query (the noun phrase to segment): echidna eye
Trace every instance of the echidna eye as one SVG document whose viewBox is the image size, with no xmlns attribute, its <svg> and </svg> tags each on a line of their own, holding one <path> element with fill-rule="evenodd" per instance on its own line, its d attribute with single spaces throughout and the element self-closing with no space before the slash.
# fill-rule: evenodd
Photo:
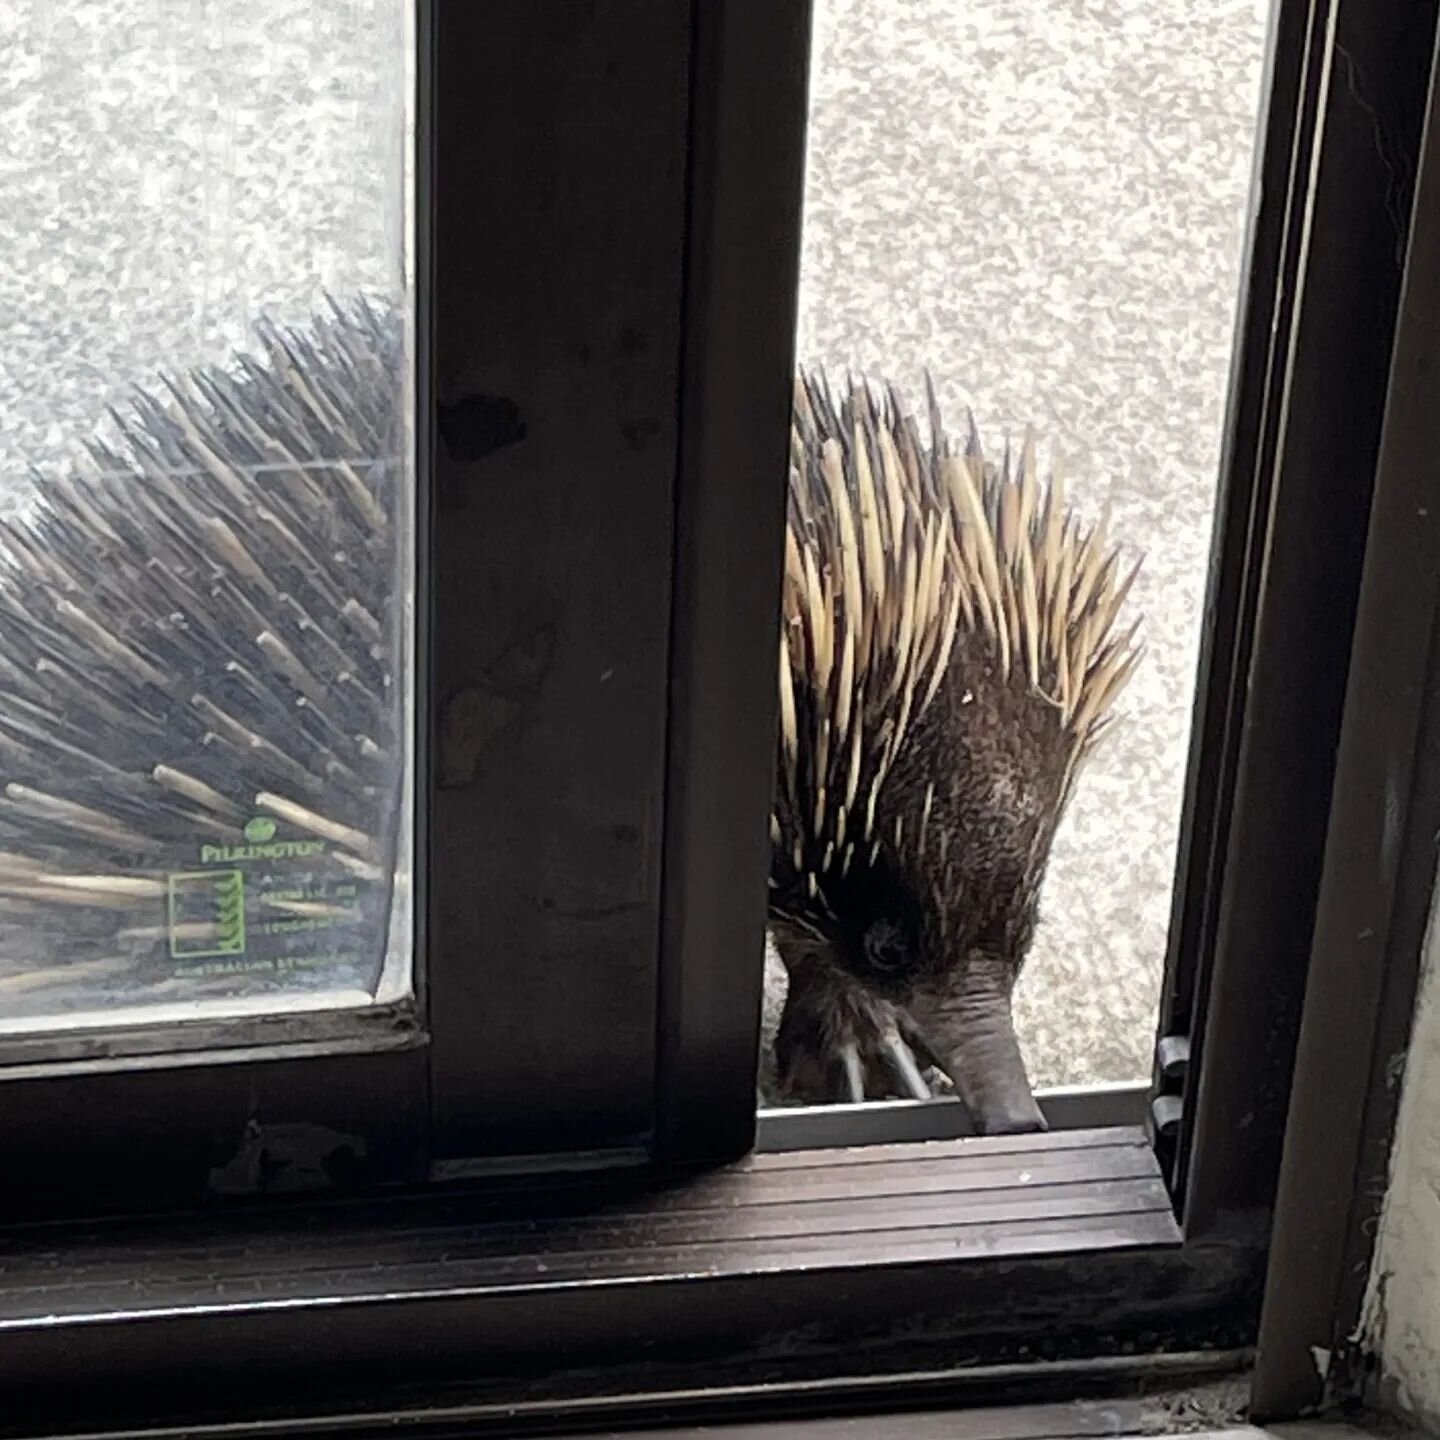
<svg viewBox="0 0 1440 1440">
<path fill-rule="evenodd" d="M 881 919 L 872 923 L 865 933 L 862 942 L 862 948 L 867 964 L 875 970 L 884 973 L 894 972 L 906 964 L 907 950 L 904 933 L 900 926 L 889 920 Z"/>
</svg>

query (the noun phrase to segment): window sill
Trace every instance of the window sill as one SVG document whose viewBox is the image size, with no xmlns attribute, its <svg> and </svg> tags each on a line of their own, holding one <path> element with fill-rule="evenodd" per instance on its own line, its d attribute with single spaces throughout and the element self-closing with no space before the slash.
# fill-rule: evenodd
<svg viewBox="0 0 1440 1440">
<path fill-rule="evenodd" d="M 215 1415 L 236 1374 L 279 1416 L 337 1399 L 379 1407 L 436 1387 L 494 1405 L 753 1384 L 812 1384 L 824 1376 L 877 1376 L 1138 1350 L 1248 1344 L 1260 1254 L 1253 1245 L 1183 1243 L 1152 1152 L 1140 1130 L 1109 1129 L 760 1156 L 703 1176 L 620 1173 L 520 1178 L 361 1201 L 249 1204 L 205 1217 L 12 1230 L 0 1249 L 0 1389 L 8 1410 L 58 1425 L 127 1419 L 191 1423 Z"/>
<path fill-rule="evenodd" d="M 1139 1129 L 1112 1129 L 757 1155 L 717 1172 L 659 1187 L 619 1174 L 517 1180 L 448 1196 L 390 1202 L 401 1211 L 387 1221 L 388 1204 L 334 1206 L 323 1236 L 310 1229 L 315 1216 L 290 1209 L 200 1224 L 182 1222 L 141 1251 L 146 1267 L 137 1275 L 136 1222 L 62 1233 L 57 1244 L 45 1228 L 18 1233 L 0 1267 L 0 1331 L 57 1325 L 315 1304 L 364 1303 L 432 1292 L 440 1280 L 445 1294 L 551 1293 L 569 1288 L 833 1269 L 876 1269 L 914 1263 L 1180 1244 L 1181 1235 L 1151 1148 Z"/>
</svg>

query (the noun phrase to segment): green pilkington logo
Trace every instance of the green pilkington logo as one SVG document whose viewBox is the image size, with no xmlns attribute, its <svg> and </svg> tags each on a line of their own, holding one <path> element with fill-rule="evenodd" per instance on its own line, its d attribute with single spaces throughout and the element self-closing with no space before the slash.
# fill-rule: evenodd
<svg viewBox="0 0 1440 1440">
<path fill-rule="evenodd" d="M 308 865 L 287 877 L 279 873 L 290 868 L 283 862 L 308 861 L 325 855 L 329 847 L 323 839 L 277 839 L 281 827 L 273 817 L 257 814 L 243 824 L 238 844 L 200 844 L 198 860 L 203 869 L 168 875 L 169 953 L 174 960 L 205 960 L 246 955 L 248 941 L 246 907 L 248 890 L 255 886 L 261 908 L 294 901 L 301 907 L 288 917 L 266 919 L 263 915 L 250 928 L 258 937 L 331 928 L 336 917 L 302 913 L 305 906 L 333 904 L 344 895 L 354 905 L 355 886 L 352 882 L 338 888 L 316 881 Z M 247 877 L 240 862 L 281 862 L 260 866 Z"/>
<path fill-rule="evenodd" d="M 204 844 L 200 848 L 201 865 L 224 864 L 255 860 L 283 860 L 313 858 L 325 852 L 325 842 L 318 840 L 276 840 L 277 822 L 269 816 L 256 815 L 246 823 L 242 832 L 245 843 L 237 845 Z"/>
<path fill-rule="evenodd" d="M 171 874 L 168 878 L 168 912 L 171 957 L 175 959 L 196 959 L 243 954 L 246 946 L 245 901 L 245 878 L 242 870 L 208 871 Z"/>
</svg>

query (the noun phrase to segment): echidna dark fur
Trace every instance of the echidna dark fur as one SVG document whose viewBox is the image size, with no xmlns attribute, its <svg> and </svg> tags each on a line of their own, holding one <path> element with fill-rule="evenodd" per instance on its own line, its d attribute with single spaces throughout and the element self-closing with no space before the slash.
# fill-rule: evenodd
<svg viewBox="0 0 1440 1440">
<path fill-rule="evenodd" d="M 82 970 L 169 965 L 175 918 L 167 913 L 169 876 L 198 866 L 201 845 L 237 845 L 258 813 L 288 834 L 323 841 L 322 872 L 351 879 L 366 934 L 383 934 L 391 871 L 401 779 L 394 757 L 400 728 L 397 482 L 403 471 L 404 334 L 396 312 L 360 301 L 331 305 L 301 331 L 260 324 L 258 352 L 233 365 L 168 379 L 113 412 L 114 439 L 90 444 L 87 463 L 63 475 L 35 475 L 32 494 L 0 528 L 0 952 L 25 954 L 39 946 Z M 272 959 L 316 949 L 316 937 L 294 920 L 294 939 L 269 945 Z M 280 898 L 272 916 L 304 916 L 305 902 Z"/>
</svg>

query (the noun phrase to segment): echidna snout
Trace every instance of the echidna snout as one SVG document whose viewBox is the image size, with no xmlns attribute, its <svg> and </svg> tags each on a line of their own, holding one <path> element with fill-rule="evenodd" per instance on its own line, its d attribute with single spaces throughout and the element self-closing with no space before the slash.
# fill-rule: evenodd
<svg viewBox="0 0 1440 1440">
<path fill-rule="evenodd" d="M 968 964 L 884 993 L 847 971 L 833 952 L 802 957 L 787 946 L 791 961 L 786 1011 L 776 1043 L 778 1084 L 783 1098 L 790 1103 L 824 1103 L 839 1098 L 854 1100 L 876 1095 L 926 1099 L 933 1093 L 924 1071 L 938 1072 L 953 1084 L 982 1135 L 1044 1131 L 1047 1125 L 1034 1098 L 1014 1028 L 1011 1006 L 1014 967 L 978 955 Z"/>
<path fill-rule="evenodd" d="M 1113 702 L 1138 661 L 1140 650 L 1114 625 L 1131 583 L 1101 525 L 1087 529 L 1070 510 L 1059 482 L 1040 483 L 1033 442 L 995 466 L 985 460 L 973 424 L 963 446 L 952 446 L 930 393 L 927 439 L 894 392 L 855 382 L 837 408 L 822 377 L 801 374 L 794 407 L 779 674 L 779 734 L 771 832 L 770 923 L 788 978 L 787 1003 L 775 1044 L 779 1100 L 815 1103 L 931 1094 L 927 1066 L 948 1076 L 983 1134 L 1044 1129 L 1011 1018 L 1011 994 L 1027 958 L 1051 845 L 1083 763 L 1114 719 Z"/>
<path fill-rule="evenodd" d="M 935 1055 L 940 1068 L 949 1076 L 982 1134 L 1007 1134 L 1044 1131 L 1047 1127 L 1033 1093 L 1015 1029 L 1011 1001 L 1020 962 L 976 953 L 940 977 L 939 983 L 921 981 L 908 996 L 907 1011 L 924 1050 Z"/>
</svg>

